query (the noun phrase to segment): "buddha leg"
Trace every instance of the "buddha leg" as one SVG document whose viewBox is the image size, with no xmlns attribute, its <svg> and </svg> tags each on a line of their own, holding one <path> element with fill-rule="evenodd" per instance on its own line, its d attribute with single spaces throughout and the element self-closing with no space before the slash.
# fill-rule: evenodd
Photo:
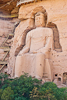
<svg viewBox="0 0 67 100">
<path fill-rule="evenodd" d="M 35 73 L 36 78 L 40 79 L 39 78 L 41 79 L 43 75 L 44 71 L 43 73 L 45 65 L 45 54 L 41 53 L 38 53 L 36 56 L 36 66 L 35 70 L 36 68 Z"/>
<path fill-rule="evenodd" d="M 27 53 L 20 56 L 17 56 L 15 66 L 15 77 L 18 77 L 24 74 L 25 73 L 29 73 L 27 74 L 33 76 L 31 77 L 35 76 L 35 69 L 36 71 L 35 66 L 35 64 L 36 60 L 35 62 L 36 58 L 36 54 L 31 54 Z"/>
<path fill-rule="evenodd" d="M 22 70 L 22 66 L 23 58 L 22 60 L 23 56 L 17 56 L 15 66 L 15 77 L 20 77 L 21 75 L 22 71 L 21 68 Z"/>
<path fill-rule="evenodd" d="M 15 77 L 18 77 L 24 74 L 25 73 L 27 73 L 33 77 L 35 77 L 39 79 L 41 79 L 42 78 L 45 65 L 45 55 L 42 53 L 37 53 L 35 54 L 24 54 L 21 56 L 17 56 L 16 60 L 15 69 Z M 23 72 L 24 72 L 24 73 L 23 74 Z"/>
</svg>

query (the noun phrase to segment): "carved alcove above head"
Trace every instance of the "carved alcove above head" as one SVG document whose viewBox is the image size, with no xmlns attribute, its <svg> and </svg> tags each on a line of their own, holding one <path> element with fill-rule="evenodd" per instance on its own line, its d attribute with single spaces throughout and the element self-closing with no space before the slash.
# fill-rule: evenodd
<svg viewBox="0 0 67 100">
<path fill-rule="evenodd" d="M 53 31 L 53 38 L 54 46 L 54 50 L 59 51 L 60 51 L 61 53 L 62 49 L 59 38 L 59 33 L 57 25 L 55 23 L 49 22 L 47 25 L 47 27 L 52 29 Z"/>
</svg>

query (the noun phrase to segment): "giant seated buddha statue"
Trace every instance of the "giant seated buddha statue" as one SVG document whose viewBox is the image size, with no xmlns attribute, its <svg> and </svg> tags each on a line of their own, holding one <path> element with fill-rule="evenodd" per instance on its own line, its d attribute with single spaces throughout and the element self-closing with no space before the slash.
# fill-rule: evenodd
<svg viewBox="0 0 67 100">
<path fill-rule="evenodd" d="M 35 24 L 36 28 L 28 32 L 26 36 L 26 41 L 25 45 L 21 51 L 19 53 L 16 58 L 15 69 L 15 77 L 19 77 L 25 73 L 27 73 L 33 77 L 40 79 L 42 79 L 45 75 L 46 73 L 47 75 L 51 82 L 52 80 L 52 67 L 49 61 L 49 51 L 50 53 L 53 47 L 53 32 L 51 28 L 47 28 L 46 25 L 45 17 L 44 13 L 40 12 L 37 12 L 35 15 Z M 48 58 L 47 56 L 48 54 Z"/>
</svg>

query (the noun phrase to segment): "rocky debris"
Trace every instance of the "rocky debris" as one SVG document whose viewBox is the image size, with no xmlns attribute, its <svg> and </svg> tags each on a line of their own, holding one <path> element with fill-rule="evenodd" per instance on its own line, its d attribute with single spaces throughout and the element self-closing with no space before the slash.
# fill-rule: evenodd
<svg viewBox="0 0 67 100">
<path fill-rule="evenodd" d="M 20 1 L 18 0 L 0 0 L 0 11 L 2 11 L 6 12 L 10 14 L 12 10 L 16 7 L 17 1 Z"/>
</svg>

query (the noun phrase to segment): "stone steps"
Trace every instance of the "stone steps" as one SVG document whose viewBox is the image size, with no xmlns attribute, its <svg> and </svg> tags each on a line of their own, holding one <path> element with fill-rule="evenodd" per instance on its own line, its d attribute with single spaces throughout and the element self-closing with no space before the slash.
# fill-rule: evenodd
<svg viewBox="0 0 67 100">
<path fill-rule="evenodd" d="M 4 56 L 2 61 L 4 61 L 7 56 L 9 52 L 8 50 L 5 55 L 6 56 Z"/>
<path fill-rule="evenodd" d="M 3 67 L 0 68 L 0 71 L 7 65 L 5 64 L 1 66 Z"/>
<path fill-rule="evenodd" d="M 0 73 L 1 71 L 8 63 L 8 61 L 5 61 L 5 59 L 9 53 L 10 49 L 6 47 L 6 50 L 5 47 L 1 48 L 5 50 L 3 51 L 6 52 L 6 53 L 3 58 L 0 62 L 1 68 L 0 69 Z"/>
<path fill-rule="evenodd" d="M 3 49 L 4 51 L 5 52 L 10 51 L 10 47 L 7 47 L 3 46 L 5 47 L 0 47 L 0 49 Z"/>
<path fill-rule="evenodd" d="M 8 61 L 5 61 L 6 58 L 10 51 L 10 47 L 8 46 L 4 46 L 7 40 L 13 38 L 14 34 L 8 34 L 7 38 L 5 40 L 2 44 L 0 48 L 1 49 L 3 49 L 5 53 L 4 57 L 3 58 L 0 62 L 1 68 L 0 69 L 0 73 L 1 71 L 8 63 Z"/>
<path fill-rule="evenodd" d="M 0 60 L 1 69 L 0 67 L 0 73 L 1 71 L 8 63 L 9 62 L 5 61 L 5 59 L 9 53 L 10 52 L 10 48 L 6 47 L 1 48 L 3 47 L 0 47 L 0 48 L 4 50 L 5 53 L 6 51 L 6 53 L 3 58 L 1 62 Z"/>
<path fill-rule="evenodd" d="M 0 61 L 0 65 L 8 64 L 8 62 L 6 61 Z"/>
<path fill-rule="evenodd" d="M 1 46 L 5 46 L 4 45 L 8 39 L 10 39 L 15 35 L 13 34 L 8 34 L 7 38 L 5 39 Z"/>
</svg>

